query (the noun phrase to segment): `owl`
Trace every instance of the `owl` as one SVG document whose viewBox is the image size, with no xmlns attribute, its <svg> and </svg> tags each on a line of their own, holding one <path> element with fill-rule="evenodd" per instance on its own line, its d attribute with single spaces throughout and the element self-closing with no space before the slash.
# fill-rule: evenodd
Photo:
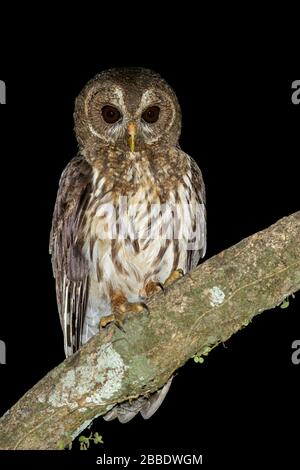
<svg viewBox="0 0 300 470">
<path fill-rule="evenodd" d="M 144 68 L 121 68 L 103 71 L 88 82 L 76 100 L 74 116 L 76 137 L 79 145 L 78 153 L 68 164 L 61 176 L 53 217 L 50 239 L 50 246 L 60 320 L 63 332 L 65 354 L 69 357 L 101 329 L 114 324 L 123 330 L 127 313 L 140 315 L 151 295 L 195 267 L 206 249 L 205 189 L 201 172 L 194 160 L 180 149 L 178 141 L 181 129 L 181 109 L 174 91 L 157 73 Z M 150 417 L 160 405 L 170 386 L 170 380 L 164 388 L 147 398 L 142 397 L 132 402 L 116 406 L 106 416 L 107 420 L 117 418 L 124 423 L 140 412 L 144 418 Z"/>
</svg>

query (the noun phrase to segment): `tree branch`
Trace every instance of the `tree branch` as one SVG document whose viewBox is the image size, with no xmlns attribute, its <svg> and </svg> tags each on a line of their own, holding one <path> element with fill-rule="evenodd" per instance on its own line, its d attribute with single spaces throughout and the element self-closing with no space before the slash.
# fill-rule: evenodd
<svg viewBox="0 0 300 470">
<path fill-rule="evenodd" d="M 287 296 L 300 289 L 300 211 L 280 220 L 269 228 L 253 235 L 205 262 L 192 272 L 177 282 L 165 292 L 154 296 L 149 302 L 150 314 L 131 315 L 125 323 L 126 335 L 113 326 L 94 337 L 75 354 L 50 372 L 18 401 L 0 420 L 0 449 L 56 449 L 70 442 L 97 417 L 107 412 L 114 404 L 153 392 L 163 386 L 175 371 L 196 353 L 201 355 L 228 338 L 248 323 L 256 315 L 281 303 Z"/>
</svg>

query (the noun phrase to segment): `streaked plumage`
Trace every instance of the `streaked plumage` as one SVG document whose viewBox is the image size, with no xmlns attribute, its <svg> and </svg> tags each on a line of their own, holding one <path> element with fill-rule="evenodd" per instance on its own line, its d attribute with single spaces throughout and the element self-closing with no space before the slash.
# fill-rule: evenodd
<svg viewBox="0 0 300 470">
<path fill-rule="evenodd" d="M 77 99 L 75 109 L 75 129 L 79 145 L 78 155 L 69 163 L 62 175 L 54 212 L 50 243 L 60 317 L 64 336 L 66 356 L 70 355 L 98 331 L 100 318 L 110 314 L 117 296 L 134 303 L 143 300 L 150 281 L 164 283 L 174 270 L 182 269 L 185 274 L 195 267 L 206 249 L 205 192 L 201 173 L 195 162 L 178 147 L 181 124 L 180 108 L 176 96 L 169 86 L 156 73 L 143 69 L 113 69 L 100 74 L 88 83 Z M 151 402 L 142 397 L 133 404 L 116 407 L 107 419 L 118 416 L 121 422 L 129 421 L 140 409 L 145 418 L 152 414 L 149 410 Z M 166 231 L 174 221 L 179 232 L 178 238 L 165 236 Z M 128 144 L 128 134 L 133 124 L 135 132 L 135 149 L 131 151 Z M 108 107 L 108 119 L 120 117 L 116 122 L 111 124 L 104 121 L 102 108 Z M 148 123 L 143 120 L 145 110 L 149 110 L 147 117 L 152 120 L 158 106 L 159 114 L 157 121 Z M 160 399 L 156 396 L 152 407 L 154 412 Z M 193 238 L 197 227 L 198 231 L 196 247 Z M 112 106 L 119 111 L 110 111 Z"/>
</svg>

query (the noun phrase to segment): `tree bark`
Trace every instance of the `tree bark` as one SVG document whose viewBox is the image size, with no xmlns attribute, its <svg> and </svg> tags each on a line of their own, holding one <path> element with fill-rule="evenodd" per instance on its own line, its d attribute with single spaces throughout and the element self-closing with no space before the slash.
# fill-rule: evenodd
<svg viewBox="0 0 300 470">
<path fill-rule="evenodd" d="M 57 449 L 68 444 L 97 417 L 104 414 L 117 403 L 151 393 L 162 387 L 177 369 L 196 353 L 205 354 L 216 345 L 227 340 L 230 336 L 249 323 L 254 316 L 281 303 L 286 297 L 300 289 L 300 211 L 280 220 L 270 227 L 243 240 L 236 245 L 211 258 L 163 292 L 156 295 L 148 302 L 150 314 L 129 315 L 125 323 L 125 333 L 112 326 L 97 334 L 73 356 L 67 359 L 49 373 L 20 399 L 0 420 L 0 449 Z"/>
</svg>

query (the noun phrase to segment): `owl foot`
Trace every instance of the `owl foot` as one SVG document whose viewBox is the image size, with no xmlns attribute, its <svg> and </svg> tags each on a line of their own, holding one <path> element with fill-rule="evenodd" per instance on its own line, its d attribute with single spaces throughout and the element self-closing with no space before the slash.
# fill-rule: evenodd
<svg viewBox="0 0 300 470">
<path fill-rule="evenodd" d="M 184 276 L 184 273 L 182 269 L 178 269 L 178 270 L 173 271 L 165 281 L 164 283 L 164 287 L 167 287 L 174 283 L 176 281 Z"/>
<path fill-rule="evenodd" d="M 128 313 L 132 313 L 137 314 L 143 312 L 144 310 L 149 311 L 148 307 L 145 303 L 141 302 L 136 302 L 134 303 L 128 302 L 124 297 L 121 303 L 119 296 L 118 299 L 113 299 L 112 303 L 113 313 L 109 315 L 105 316 L 100 319 L 99 327 L 100 329 L 105 328 L 108 324 L 112 323 L 125 333 L 123 326 L 126 317 Z"/>
<path fill-rule="evenodd" d="M 140 292 L 140 296 L 144 298 L 148 298 L 158 292 L 164 291 L 164 286 L 162 283 L 153 281 L 152 280 L 148 282 Z"/>
<path fill-rule="evenodd" d="M 156 293 L 163 291 L 164 292 L 166 287 L 167 287 L 180 278 L 184 275 L 184 273 L 182 269 L 178 269 L 178 270 L 173 271 L 169 277 L 168 277 L 164 283 L 158 282 L 160 281 L 154 281 L 152 280 L 147 283 L 139 293 L 140 296 L 147 299 Z"/>
</svg>

